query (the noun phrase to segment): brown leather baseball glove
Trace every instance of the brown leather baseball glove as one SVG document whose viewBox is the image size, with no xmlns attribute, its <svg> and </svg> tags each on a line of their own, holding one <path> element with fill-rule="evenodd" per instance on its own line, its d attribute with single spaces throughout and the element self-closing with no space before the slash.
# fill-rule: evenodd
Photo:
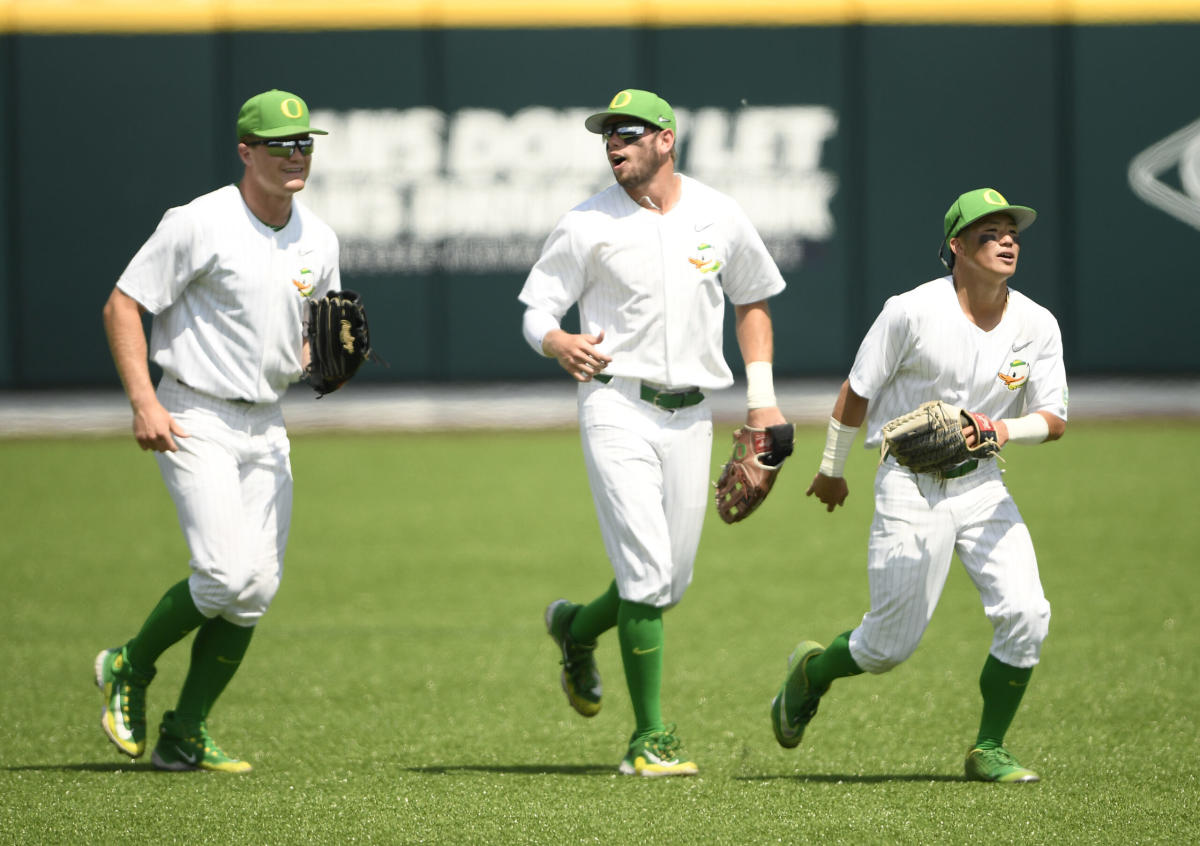
<svg viewBox="0 0 1200 846">
<path fill-rule="evenodd" d="M 794 424 L 778 424 L 764 429 L 742 426 L 733 432 L 733 455 L 724 466 L 715 486 L 715 500 L 718 513 L 723 521 L 730 524 L 743 520 L 761 505 L 773 487 L 785 458 L 793 453 Z"/>
</svg>

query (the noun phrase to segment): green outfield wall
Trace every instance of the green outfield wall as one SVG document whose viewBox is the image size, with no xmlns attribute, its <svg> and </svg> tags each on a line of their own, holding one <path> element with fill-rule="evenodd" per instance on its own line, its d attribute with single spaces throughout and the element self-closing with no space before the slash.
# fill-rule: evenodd
<svg viewBox="0 0 1200 846">
<path fill-rule="evenodd" d="M 583 130 L 581 118 L 625 86 L 656 89 L 680 112 L 680 169 L 735 195 L 755 221 L 783 270 L 790 287 L 774 301 L 777 373 L 793 378 L 846 372 L 859 339 L 888 296 L 941 274 L 937 256 L 943 212 L 959 191 L 989 185 L 1041 213 L 1026 237 L 1016 286 L 1059 315 L 1071 373 L 1200 373 L 1200 293 L 1194 259 L 1200 238 L 1200 11 L 1165 0 L 1145 7 L 1163 20 L 1145 21 L 1120 3 L 1017 4 L 1011 23 L 944 19 L 923 3 L 748 3 L 736 20 L 706 3 L 634 2 L 614 6 L 607 21 L 571 3 L 328 4 L 298 0 L 288 29 L 275 19 L 281 4 L 184 4 L 188 18 L 142 3 L 0 3 L 0 266 L 7 309 L 0 323 L 0 388 L 115 386 L 99 312 L 114 282 L 166 209 L 238 177 L 232 125 L 239 105 L 249 95 L 274 86 L 300 92 L 329 136 L 318 141 L 312 180 L 302 197 L 334 226 L 342 240 L 344 284 L 364 293 L 377 346 L 392 367 L 366 369 L 369 381 L 523 380 L 557 376 L 556 366 L 533 355 L 521 338 L 517 293 L 542 241 L 561 213 L 610 181 L 597 138 Z"/>
</svg>

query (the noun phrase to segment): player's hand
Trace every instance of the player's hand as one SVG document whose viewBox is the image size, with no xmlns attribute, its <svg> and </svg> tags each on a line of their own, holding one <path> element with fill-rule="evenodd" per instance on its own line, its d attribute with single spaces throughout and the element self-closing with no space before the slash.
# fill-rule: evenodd
<svg viewBox="0 0 1200 846">
<path fill-rule="evenodd" d="M 848 484 L 844 478 L 833 478 L 817 473 L 806 492 L 806 496 L 816 495 L 819 501 L 826 505 L 828 512 L 833 512 L 837 506 L 843 505 L 848 495 Z"/>
<path fill-rule="evenodd" d="M 556 358 L 561 366 L 575 379 L 580 382 L 590 381 L 595 375 L 603 371 L 613 359 L 595 348 L 599 344 L 605 339 L 603 330 L 598 335 L 582 334 L 570 334 L 562 330 L 553 330 L 548 332 L 543 340 L 543 350 Z"/>
<path fill-rule="evenodd" d="M 189 436 L 160 403 L 155 401 L 145 406 L 135 409 L 133 424 L 134 436 L 142 450 L 151 450 L 159 452 L 173 452 L 179 449 L 173 437 L 185 438 Z"/>
<path fill-rule="evenodd" d="M 994 424 L 997 437 L 997 446 L 1002 448 L 1009 438 L 1009 434 L 1007 426 L 1002 420 L 996 420 Z M 975 426 L 971 424 L 967 424 L 962 427 L 965 442 L 968 447 L 974 447 L 977 442 L 977 434 Z"/>
<path fill-rule="evenodd" d="M 747 410 L 746 425 L 752 428 L 766 428 L 773 425 L 783 424 L 787 422 L 779 408 L 775 406 L 751 409 Z"/>
</svg>

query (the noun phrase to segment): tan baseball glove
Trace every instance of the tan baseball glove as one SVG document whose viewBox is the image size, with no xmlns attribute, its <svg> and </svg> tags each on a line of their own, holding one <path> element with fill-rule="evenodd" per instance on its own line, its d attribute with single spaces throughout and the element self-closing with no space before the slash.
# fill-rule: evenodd
<svg viewBox="0 0 1200 846">
<path fill-rule="evenodd" d="M 986 415 L 969 412 L 941 401 L 927 401 L 916 409 L 886 423 L 882 428 L 881 460 L 891 454 L 899 464 L 919 473 L 945 473 L 969 460 L 986 458 L 998 453 L 1000 449 L 994 424 Z M 977 440 L 973 446 L 968 446 L 962 428 L 968 425 L 974 426 Z"/>
<path fill-rule="evenodd" d="M 715 499 L 717 511 L 724 522 L 731 524 L 744 519 L 760 506 L 771 490 L 778 476 L 785 458 L 793 453 L 794 424 L 779 424 L 765 428 L 739 427 L 733 434 L 734 445 L 731 458 L 724 466 L 715 486 Z"/>
</svg>

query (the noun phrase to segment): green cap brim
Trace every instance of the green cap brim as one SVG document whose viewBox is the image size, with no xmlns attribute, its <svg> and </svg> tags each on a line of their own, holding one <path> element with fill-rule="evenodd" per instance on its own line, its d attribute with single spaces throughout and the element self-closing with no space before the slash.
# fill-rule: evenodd
<svg viewBox="0 0 1200 846">
<path fill-rule="evenodd" d="M 1011 205 L 1002 207 L 990 208 L 968 219 L 962 220 L 946 237 L 954 237 L 963 230 L 979 220 L 993 214 L 1002 213 L 1012 216 L 1019 232 L 1024 230 L 1036 220 L 1037 212 L 1032 208 L 1016 205 Z"/>
<path fill-rule="evenodd" d="M 254 137 L 273 139 L 306 134 L 321 135 L 328 135 L 327 131 L 311 127 L 298 125 L 278 127 L 268 130 L 263 130 L 253 133 Z"/>
</svg>

